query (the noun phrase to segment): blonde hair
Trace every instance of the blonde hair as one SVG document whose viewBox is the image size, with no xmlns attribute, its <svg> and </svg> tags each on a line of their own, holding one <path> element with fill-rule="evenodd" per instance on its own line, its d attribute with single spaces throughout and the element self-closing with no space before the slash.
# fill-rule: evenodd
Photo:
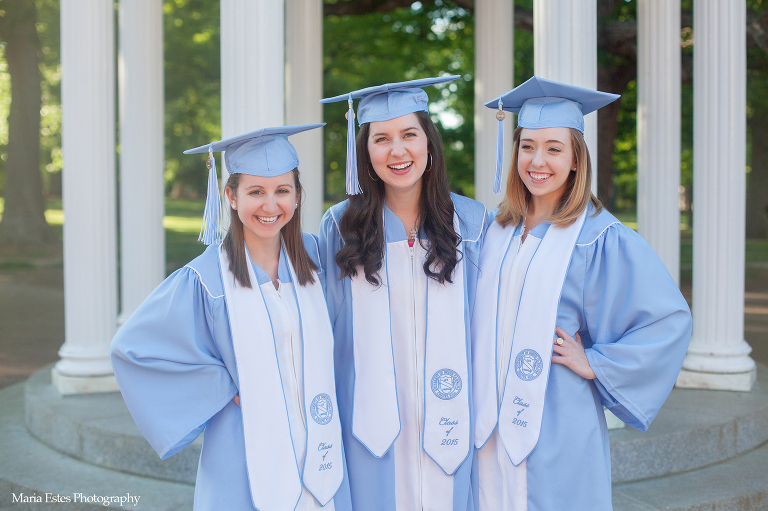
<svg viewBox="0 0 768 511">
<path fill-rule="evenodd" d="M 589 152 L 581 132 L 569 127 L 576 166 L 575 172 L 571 172 L 566 181 L 565 190 L 553 215 L 549 220 L 552 224 L 560 226 L 567 226 L 574 223 L 591 202 L 595 209 L 593 216 L 602 211 L 602 204 L 591 192 L 592 171 Z M 501 226 L 516 225 L 525 217 L 531 194 L 523 182 L 519 174 L 517 161 L 521 138 L 522 127 L 517 127 L 514 133 L 513 140 L 513 150 L 505 196 L 496 215 L 496 220 Z"/>
</svg>

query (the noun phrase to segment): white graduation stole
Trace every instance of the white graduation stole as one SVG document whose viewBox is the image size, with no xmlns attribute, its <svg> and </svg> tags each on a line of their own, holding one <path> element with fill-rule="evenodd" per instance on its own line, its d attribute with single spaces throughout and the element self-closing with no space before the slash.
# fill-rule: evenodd
<svg viewBox="0 0 768 511">
<path fill-rule="evenodd" d="M 512 351 L 508 368 L 498 368 L 496 359 L 497 315 L 501 266 L 512 239 L 514 228 L 504 229 L 494 221 L 487 234 L 480 260 L 480 273 L 473 319 L 473 349 L 478 348 L 474 353 L 473 368 L 475 395 L 480 398 L 475 402 L 476 422 L 475 446 L 482 446 L 493 431 L 498 410 L 499 435 L 513 465 L 517 466 L 525 460 L 535 446 L 538 440 L 555 335 L 558 307 L 563 285 L 575 243 L 582 228 L 586 215 L 586 209 L 575 222 L 564 228 L 552 225 L 540 243 L 528 268 L 523 286 L 512 342 Z M 506 369 L 507 373 L 501 405 L 497 408 L 497 373 Z M 481 397 L 480 392 L 491 392 L 493 401 L 487 396 Z"/>
<path fill-rule="evenodd" d="M 424 421 L 423 449 L 441 468 L 447 475 L 452 475 L 469 454 L 469 415 L 468 378 L 465 321 L 464 258 L 456 266 L 451 283 L 440 284 L 429 278 L 427 284 L 427 312 L 425 348 Z M 367 282 L 361 269 L 351 280 L 355 377 L 352 429 L 354 436 L 366 446 L 374 456 L 381 457 L 387 452 L 399 434 L 400 425 L 390 323 L 391 311 L 387 254 L 385 254 L 380 272 L 381 286 L 375 286 Z M 414 245 L 414 259 L 417 263 L 417 278 L 427 278 L 422 269 L 427 254 L 418 241 Z M 458 218 L 454 213 L 454 228 L 459 232 Z"/>
<path fill-rule="evenodd" d="M 222 244 L 219 248 L 219 257 L 239 378 L 239 388 L 243 419 L 246 459 L 253 506 L 262 511 L 293 510 L 302 494 L 302 474 L 299 469 L 292 440 L 270 317 L 246 247 L 246 259 L 252 288 L 240 286 L 230 271 L 227 254 Z M 303 363 L 304 402 L 307 434 L 306 454 L 303 472 L 303 484 L 321 505 L 326 505 L 333 497 L 342 481 L 343 473 L 340 423 L 338 417 L 333 368 L 333 337 L 321 285 L 316 276 L 315 283 L 299 286 L 293 265 L 283 250 L 294 284 L 302 328 L 304 358 Z"/>
<path fill-rule="evenodd" d="M 479 268 L 475 303 L 471 325 L 473 381 L 473 402 L 475 418 L 474 440 L 475 446 L 479 449 L 483 447 L 496 427 L 498 419 L 498 388 L 497 377 L 499 369 L 497 367 L 497 317 L 501 280 L 501 267 L 515 231 L 515 226 L 503 227 L 494 220 L 487 231 L 479 260 Z"/>
</svg>

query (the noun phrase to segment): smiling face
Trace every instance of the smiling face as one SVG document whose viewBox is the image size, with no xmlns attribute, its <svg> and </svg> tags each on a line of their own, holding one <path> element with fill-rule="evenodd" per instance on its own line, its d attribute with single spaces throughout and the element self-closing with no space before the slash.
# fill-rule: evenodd
<svg viewBox="0 0 768 511">
<path fill-rule="evenodd" d="M 292 171 L 276 177 L 262 177 L 242 174 L 235 194 L 231 188 L 226 188 L 226 194 L 232 208 L 236 210 L 238 215 L 244 226 L 243 232 L 246 244 L 250 245 L 251 240 L 257 242 L 276 239 L 279 235 L 281 230 L 292 218 L 296 209 L 297 195 L 294 172 Z"/>
<path fill-rule="evenodd" d="M 555 127 L 539 129 L 523 129 L 521 133 L 517 164 L 518 172 L 524 184 L 531 194 L 533 200 L 544 199 L 548 202 L 559 200 L 565 190 L 566 182 L 571 172 L 575 170 L 576 162 L 569 128 Z"/>
<path fill-rule="evenodd" d="M 412 113 L 389 120 L 370 123 L 367 147 L 373 169 L 378 178 L 382 180 L 385 186 L 385 194 L 398 193 L 406 193 L 420 190 L 422 176 L 427 165 L 428 157 L 428 139 L 416 115 Z"/>
</svg>

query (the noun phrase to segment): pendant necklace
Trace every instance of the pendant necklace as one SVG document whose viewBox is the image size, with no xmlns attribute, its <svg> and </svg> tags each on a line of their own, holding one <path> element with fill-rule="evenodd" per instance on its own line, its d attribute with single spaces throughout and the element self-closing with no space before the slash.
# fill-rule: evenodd
<svg viewBox="0 0 768 511">
<path fill-rule="evenodd" d="M 414 246 L 415 240 L 418 233 L 418 229 L 415 225 L 408 233 L 408 244 L 411 249 Z"/>
</svg>

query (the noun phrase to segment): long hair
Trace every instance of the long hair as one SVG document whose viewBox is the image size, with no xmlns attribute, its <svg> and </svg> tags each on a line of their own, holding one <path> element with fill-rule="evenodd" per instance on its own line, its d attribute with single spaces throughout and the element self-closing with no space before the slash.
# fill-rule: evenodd
<svg viewBox="0 0 768 511">
<path fill-rule="evenodd" d="M 576 162 L 576 171 L 570 172 L 565 184 L 565 190 L 555 210 L 554 214 L 549 220 L 552 224 L 560 226 L 567 226 L 575 222 L 590 203 L 595 207 L 594 216 L 602 210 L 602 204 L 591 192 L 592 173 L 590 156 L 585 142 L 582 133 L 575 129 L 569 128 L 570 136 Z M 505 196 L 500 206 L 496 220 L 501 226 L 516 225 L 525 217 L 531 195 L 520 176 L 517 162 L 521 138 L 522 127 L 517 127 L 514 133 L 513 142 L 513 150 Z"/>
<path fill-rule="evenodd" d="M 361 127 L 356 140 L 358 177 L 362 193 L 350 197 L 348 206 L 339 223 L 340 234 L 345 243 L 337 253 L 335 260 L 340 269 L 340 278 L 356 276 L 361 267 L 367 281 L 374 285 L 380 285 L 378 273 L 381 268 L 385 250 L 385 239 L 383 221 L 385 190 L 383 182 L 379 179 L 374 179 L 368 150 L 369 122 Z M 431 169 L 423 173 L 419 209 L 419 234 L 426 238 L 426 246 L 420 241 L 428 255 L 422 267 L 426 275 L 440 283 L 451 282 L 454 269 L 459 260 L 457 249 L 461 241 L 460 234 L 455 231 L 453 222 L 454 208 L 451 198 L 440 134 L 426 112 L 415 112 L 418 120 L 428 139 L 428 151 L 432 157 Z"/>
<path fill-rule="evenodd" d="M 318 266 L 314 263 L 307 253 L 303 242 L 300 221 L 301 216 L 302 194 L 298 167 L 292 171 L 294 176 L 294 182 L 297 198 L 297 207 L 292 218 L 280 231 L 284 242 L 287 254 L 295 270 L 300 286 L 315 282 L 314 272 L 318 270 Z M 222 243 L 227 253 L 229 261 L 229 269 L 239 284 L 248 288 L 252 288 L 250 280 L 245 249 L 244 228 L 236 210 L 228 203 L 228 208 L 230 212 L 230 228 Z M 236 195 L 242 174 L 236 173 L 229 176 L 226 186 Z"/>
</svg>

